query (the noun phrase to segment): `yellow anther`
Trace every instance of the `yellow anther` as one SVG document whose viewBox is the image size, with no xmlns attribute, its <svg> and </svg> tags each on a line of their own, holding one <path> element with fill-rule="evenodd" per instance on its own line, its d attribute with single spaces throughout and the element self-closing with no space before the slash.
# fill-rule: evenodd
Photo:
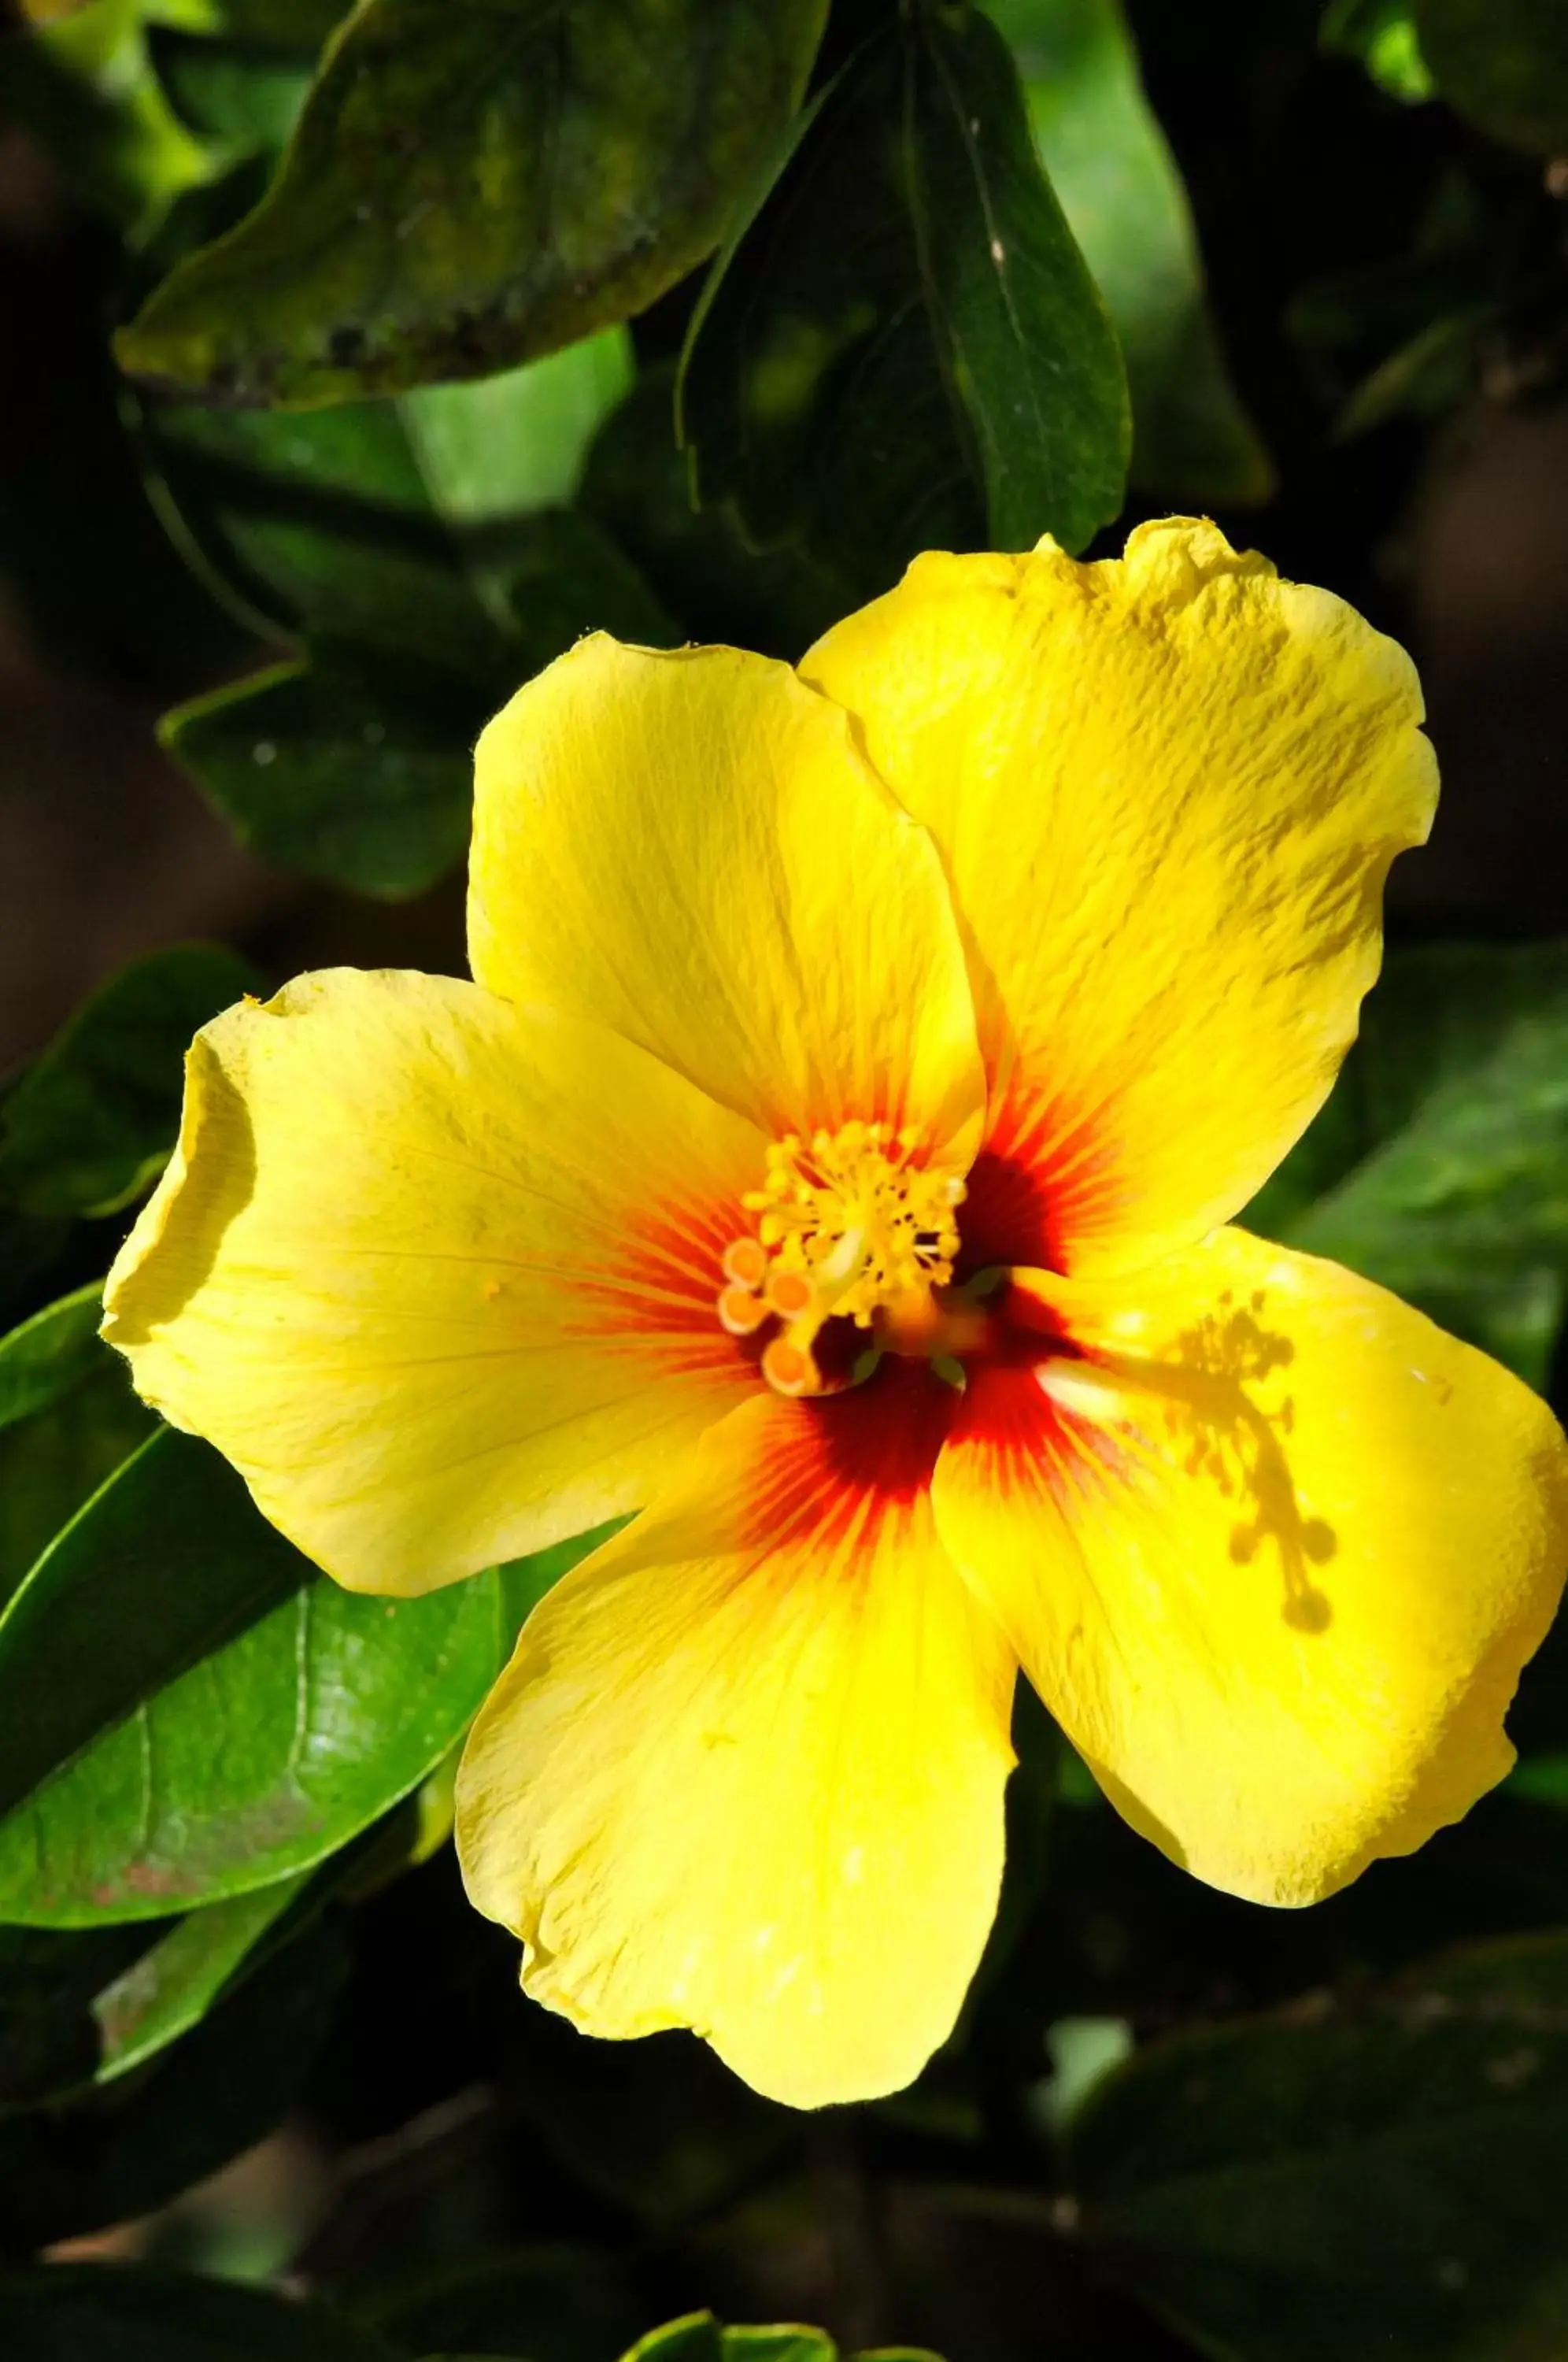
<svg viewBox="0 0 1568 2362">
<path fill-rule="evenodd" d="M 741 1204 L 756 1220 L 756 1232 L 726 1248 L 722 1267 L 732 1286 L 720 1300 L 720 1318 L 733 1334 L 752 1334 L 767 1314 L 777 1315 L 788 1332 L 773 1340 L 763 1355 L 763 1373 L 778 1391 L 793 1395 L 818 1392 L 822 1385 L 812 1349 L 818 1331 L 829 1318 L 847 1319 L 865 1330 L 896 1306 L 903 1318 L 950 1280 L 959 1241 L 955 1211 L 966 1194 L 961 1178 L 918 1164 L 919 1137 L 912 1130 L 852 1119 L 835 1131 L 818 1127 L 808 1140 L 790 1133 L 767 1147 L 762 1187 L 746 1193 Z"/>
</svg>

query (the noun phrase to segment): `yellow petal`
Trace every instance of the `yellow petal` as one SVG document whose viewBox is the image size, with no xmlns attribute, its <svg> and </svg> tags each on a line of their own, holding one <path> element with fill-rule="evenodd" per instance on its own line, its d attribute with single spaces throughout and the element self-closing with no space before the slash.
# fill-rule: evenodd
<svg viewBox="0 0 1568 2362">
<path fill-rule="evenodd" d="M 1136 1279 L 1071 1281 L 1028 1275 L 1010 1302 L 1038 1325 L 1043 1360 L 976 1371 L 933 1485 L 941 1537 L 1009 1633 L 1041 1695 L 1131 1823 L 1208 1882 L 1261 1902 L 1301 1904 L 1335 1891 L 1375 1858 L 1411 1851 L 1503 1776 L 1513 1759 L 1502 1722 L 1520 1670 L 1549 1628 L 1568 1562 L 1568 1451 L 1551 1414 L 1518 1380 L 1379 1289 L 1336 1266 L 1228 1231 Z"/>
<path fill-rule="evenodd" d="M 584 641 L 521 691 L 483 734 L 478 750 L 469 925 L 473 974 L 491 990 L 581 1010 L 616 1028 L 773 1135 L 863 1118 L 911 1124 L 952 1162 L 962 1164 L 977 1142 L 984 1093 L 964 960 L 937 855 L 926 835 L 900 811 L 856 750 L 845 717 L 777 662 L 720 647 L 650 653 L 599 635 Z"/>
<path fill-rule="evenodd" d="M 641 1052 L 587 1021 L 515 1007 L 452 979 L 342 970 L 298 979 L 265 1007 L 242 1003 L 204 1029 L 191 1050 L 180 1147 L 109 1276 L 105 1334 L 128 1355 L 138 1390 L 175 1424 L 208 1438 L 237 1465 L 267 1518 L 351 1588 L 414 1594 L 638 1507 L 678 1451 L 757 1385 L 752 1355 L 717 1323 L 721 1257 L 764 1148 L 757 1133 Z"/>
<path fill-rule="evenodd" d="M 817 1406 L 758 1399 L 718 1425 L 647 1513 L 546 1597 L 475 1727 L 458 1778 L 458 1849 L 472 1901 L 525 1939 L 525 1989 L 590 2033 L 616 2038 L 692 2026 L 757 2091 L 802 2108 L 884 2093 L 909 2082 L 951 2030 L 994 1915 L 999 1880 L 1013 1658 L 934 1542 L 926 1482 L 946 1412 L 942 1389 L 922 1370 Z"/>
<path fill-rule="evenodd" d="M 1394 854 L 1426 836 L 1437 790 L 1414 670 L 1402 652 L 1328 592 L 1279 581 L 1264 559 L 1234 554 L 1213 526 L 1176 521 L 1139 527 L 1121 560 L 1080 566 L 1046 541 L 1032 556 L 918 558 L 898 589 L 834 629 L 801 669 L 856 717 L 881 776 L 941 844 L 971 946 L 982 1043 L 998 1090 L 965 1224 L 977 1258 L 1077 1271 L 1133 1269 L 1230 1216 L 1246 1202 L 1325 1098 L 1378 966 L 1380 888 Z"/>
</svg>

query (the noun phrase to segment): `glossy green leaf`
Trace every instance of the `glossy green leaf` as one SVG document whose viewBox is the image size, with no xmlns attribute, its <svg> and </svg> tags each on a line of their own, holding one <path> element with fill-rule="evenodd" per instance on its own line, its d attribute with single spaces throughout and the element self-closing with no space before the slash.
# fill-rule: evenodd
<svg viewBox="0 0 1568 2362">
<path fill-rule="evenodd" d="M 0 2318 L 6 2328 L 7 2362 L 397 2362 L 394 2348 L 317 2305 L 212 2279 L 120 2267 L 52 2267 L 28 2276 L 0 2280 Z"/>
<path fill-rule="evenodd" d="M 131 373 L 244 402 L 309 405 L 444 379 L 474 377 L 558 348 L 644 308 L 716 246 L 732 208 L 797 105 L 822 31 L 820 0 L 366 0 L 333 44 L 277 184 L 244 224 L 173 272 L 116 343 L 122 364 Z"/>
<path fill-rule="evenodd" d="M 178 2046 L 143 2073 L 121 2078 L 65 2105 L 0 2119 L 0 2213 L 13 2247 L 40 2246 L 148 2214 L 262 2138 L 289 2111 L 327 2030 L 348 1963 L 340 1929 L 322 1921 L 245 1981 Z"/>
<path fill-rule="evenodd" d="M 205 1445 L 167 1430 L 156 1433 L 95 1496 L 39 1561 L 0 1619 L 0 1682 L 9 1704 L 0 1726 L 0 1807 L 12 1808 L 77 1752 L 282 1603 L 290 1615 L 315 1570 L 250 1508 L 239 1478 Z M 0 1902 L 0 1918 L 19 1916 Z"/>
<path fill-rule="evenodd" d="M 198 1027 L 251 989 L 257 978 L 249 964 L 223 947 L 190 944 L 155 953 L 122 970 L 89 999 L 0 1103 L 0 1198 L 34 1215 L 103 1216 L 138 1197 L 165 1162 L 177 1134 L 183 1081 L 183 1054 Z"/>
<path fill-rule="evenodd" d="M 238 1477 L 208 1447 L 165 1430 L 109 1483 L 41 1560 L 0 1621 L 0 1684 L 13 1702 L 0 1741 L 0 1921 L 71 1928 L 160 1916 L 267 1887 L 330 1856 L 420 1783 L 453 1749 L 510 1653 L 526 1590 L 535 1597 L 593 1544 L 589 1534 L 502 1578 L 493 1572 L 409 1602 L 348 1594 L 322 1577 L 255 1511 Z"/>
<path fill-rule="evenodd" d="M 0 1341 L 0 1608 L 43 1551 L 80 1507 L 149 1435 L 158 1422 L 133 1394 L 123 1361 L 98 1340 L 102 1288 L 95 1283 L 45 1308 Z"/>
<path fill-rule="evenodd" d="M 1100 2083 L 1075 2124 L 1068 2169 L 1097 2269 L 1150 2302 L 1206 2351 L 1277 2362 L 1493 2362 L 1503 2355 L 1550 2362 L 1568 2338 L 1568 2262 L 1561 2237 L 1561 2163 L 1568 2136 L 1568 1937 L 1556 1934 L 1453 1952 L 1383 1992 L 1312 2004 L 1159 2043 Z"/>
<path fill-rule="evenodd" d="M 1543 1380 L 1568 1291 L 1568 1209 L 1560 1180 L 1568 1153 L 1568 944 L 1437 945 L 1395 954 L 1364 1010 L 1361 1037 L 1324 1112 L 1243 1218 L 1249 1227 L 1348 1264 L 1401 1294 L 1538 1385 Z"/>
<path fill-rule="evenodd" d="M 94 1282 L 43 1309 L 0 1340 L 0 1429 L 31 1417 L 49 1407 L 96 1373 L 105 1352 L 97 1335 L 102 1315 L 102 1286 Z"/>
<path fill-rule="evenodd" d="M 799 543 L 856 595 L 884 588 L 920 547 L 1027 547 L 1046 529 L 1076 550 L 1119 508 L 1127 444 L 1126 389 L 1112 329 L 1035 157 L 1015 70 L 997 30 L 971 7 L 911 12 L 866 42 L 823 96 L 778 182 L 717 264 L 687 343 L 679 413 L 703 502 L 733 499 L 752 538 L 763 546 Z"/>
<path fill-rule="evenodd" d="M 1120 0 L 987 0 L 987 11 L 1014 48 L 1032 131 L 1063 211 L 1114 320 L 1125 359 L 1133 417 L 1132 480 L 1146 491 L 1198 503 L 1258 502 L 1273 489 L 1273 469 L 1257 435 L 1231 386 L 1208 307 L 1195 228 L 1179 171 L 1143 89 L 1136 53 Z"/>
<path fill-rule="evenodd" d="M 1568 13 L 1558 0 L 1415 0 L 1415 20 L 1422 54 L 1441 94 L 1457 111 L 1496 138 L 1528 151 L 1553 158 L 1568 154 Z"/>
</svg>

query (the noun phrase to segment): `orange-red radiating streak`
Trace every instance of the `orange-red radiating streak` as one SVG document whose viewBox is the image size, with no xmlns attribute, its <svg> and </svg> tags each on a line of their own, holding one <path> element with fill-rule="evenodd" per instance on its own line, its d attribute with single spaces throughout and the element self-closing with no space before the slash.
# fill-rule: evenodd
<svg viewBox="0 0 1568 2362">
<path fill-rule="evenodd" d="M 889 1358 L 865 1385 L 821 1400 L 785 1405 L 772 1428 L 773 1444 L 767 1462 L 757 1468 L 745 1541 L 779 1549 L 804 1542 L 843 1561 L 842 1572 L 853 1574 L 858 1551 L 889 1518 L 902 1518 L 926 1494 L 959 1396 L 924 1364 Z"/>
</svg>

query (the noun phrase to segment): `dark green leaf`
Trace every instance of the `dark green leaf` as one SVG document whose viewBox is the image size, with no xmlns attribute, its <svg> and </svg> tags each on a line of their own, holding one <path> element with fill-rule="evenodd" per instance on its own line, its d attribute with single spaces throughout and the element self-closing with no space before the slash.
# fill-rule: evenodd
<svg viewBox="0 0 1568 2362">
<path fill-rule="evenodd" d="M 1143 93 L 1135 51 L 1120 0 L 986 0 L 988 12 L 1014 48 L 1033 135 L 1066 216 L 1112 315 L 1125 358 L 1133 416 L 1132 480 L 1148 491 L 1201 504 L 1260 502 L 1272 491 L 1273 470 L 1256 433 L 1231 387 L 1207 305 L 1195 230 L 1178 168 Z"/>
<path fill-rule="evenodd" d="M 474 743 L 486 722 L 524 680 L 566 649 L 586 630 L 603 628 L 642 644 L 672 646 L 680 636 L 626 562 L 587 517 L 558 510 L 513 524 L 488 561 L 490 588 L 516 623 L 511 637 L 490 636 L 491 671 L 488 679 L 353 645 L 321 643 L 308 664 L 285 667 L 199 700 L 164 717 L 161 740 L 203 785 L 240 838 L 264 857 L 367 894 L 395 898 L 423 891 L 458 863 L 469 843 Z"/>
<path fill-rule="evenodd" d="M 213 42 L 175 33 L 153 39 L 153 51 L 159 81 L 182 121 L 227 163 L 258 153 L 275 153 L 288 142 L 313 80 L 314 61 L 310 55 Z"/>
<path fill-rule="evenodd" d="M 360 1838 L 317 1869 L 167 1921 L 68 1930 L 0 1926 L 0 2110 L 68 2098 L 139 2068 L 188 2032 L 282 1945 L 295 1940 L 333 1903 L 359 1904 L 428 1857 L 450 1835 L 456 1750 L 423 1785 Z"/>
<path fill-rule="evenodd" d="M 0 2121 L 0 2213 L 11 2239 L 36 2246 L 149 2213 L 264 2136 L 290 2108 L 326 2031 L 348 1963 L 339 1930 L 323 1921 L 265 1964 L 149 2072 L 117 2080 L 66 2106 Z M 161 2362 L 170 2348 L 153 2346 Z"/>
<path fill-rule="evenodd" d="M 1568 944 L 1436 945 L 1395 955 L 1365 1009 L 1361 1038 L 1322 1116 L 1245 1215 L 1249 1226 L 1366 1273 L 1540 1384 L 1562 1318 L 1568 1276 L 1568 1208 L 1560 1183 L 1568 1147 Z"/>
<path fill-rule="evenodd" d="M 723 504 L 699 509 L 693 502 L 690 466 L 675 437 L 675 369 L 672 364 L 648 370 L 602 427 L 591 449 L 579 498 L 581 507 L 605 526 L 690 640 L 736 644 L 794 662 L 838 617 L 846 602 L 843 587 L 794 547 L 756 552 L 747 547 L 733 509 Z"/>
<path fill-rule="evenodd" d="M 1098 2086 L 1073 2130 L 1071 2166 L 1085 2235 L 1100 2269 L 1152 2303 L 1209 2352 L 1280 2362 L 1490 2362 L 1504 2355 L 1549 2362 L 1568 2337 L 1568 2275 L 1561 2228 L 1561 2167 L 1568 2135 L 1568 1938 L 1557 1934 L 1453 1953 L 1382 1994 L 1313 2004 L 1158 2044 Z"/>
<path fill-rule="evenodd" d="M 628 379 L 628 345 L 618 330 L 499 378 L 304 417 L 211 412 L 154 404 L 143 420 L 163 506 L 200 568 L 265 629 L 306 638 L 311 659 L 216 691 L 166 717 L 163 740 L 203 784 L 241 838 L 267 858 L 372 895 L 420 892 L 458 863 L 468 839 L 473 744 L 484 723 L 521 682 L 592 627 L 666 645 L 680 636 L 630 565 L 591 520 L 552 506 L 574 489 L 591 435 Z"/>
<path fill-rule="evenodd" d="M 1558 0 L 1415 0 L 1415 19 L 1421 52 L 1441 95 L 1462 114 L 1496 138 L 1534 153 L 1555 158 L 1568 153 L 1568 13 Z"/>
<path fill-rule="evenodd" d="M 366 2290 L 356 2312 L 412 2353 L 526 2354 L 529 2362 L 606 2362 L 634 2341 L 648 2310 L 624 2264 L 613 2252 L 563 2242 L 494 2254 L 432 2274 L 414 2289 L 381 2286 Z"/>
<path fill-rule="evenodd" d="M 1028 546 L 1047 529 L 1075 550 L 1120 506 L 1127 442 L 1126 391 L 1113 331 L 1036 159 L 1015 71 L 1001 38 L 973 8 L 946 6 L 911 13 L 867 43 L 823 96 L 778 182 L 715 268 L 682 364 L 681 420 L 704 501 L 734 499 L 750 535 L 764 546 L 798 540 L 856 593 L 883 588 L 920 547 Z"/>
<path fill-rule="evenodd" d="M 0 1429 L 34 1416 L 96 1374 L 103 1363 L 104 1350 L 97 1334 L 102 1316 L 102 1283 L 94 1282 L 48 1307 L 0 1340 Z"/>
<path fill-rule="evenodd" d="M 250 1508 L 240 1481 L 213 1451 L 190 1439 L 164 1430 L 147 1442 L 49 1550 L 0 1618 L 0 1678 L 9 1706 L 0 1725 L 0 1806 L 10 1808 L 94 1738 L 282 1603 L 293 1604 L 315 1571 Z"/>
<path fill-rule="evenodd" d="M 0 1918 L 62 1928 L 159 1915 L 266 1886 L 333 1853 L 417 1784 L 459 1738 L 502 1662 L 511 1639 L 492 1573 L 411 1602 L 354 1595 L 322 1579 L 254 1510 L 238 1478 L 206 1447 L 171 1433 L 156 1437 L 103 1491 L 40 1562 L 0 1623 L 0 1679 L 16 1703 L 0 1732 L 0 1795 L 17 1800 L 0 1825 Z"/>
<path fill-rule="evenodd" d="M 73 1515 L 153 1430 L 157 1420 L 132 1392 L 125 1364 L 96 1336 L 101 1312 L 101 1286 L 95 1283 L 39 1313 L 0 1342 L 0 1608 L 4 1606 L 39 1556 Z"/>
<path fill-rule="evenodd" d="M 142 405 L 138 424 L 155 496 L 172 531 L 211 584 L 262 631 L 363 644 L 483 677 L 494 670 L 513 623 L 490 576 L 513 527 L 571 495 L 592 435 L 628 381 L 630 360 L 624 335 L 613 331 L 477 385 L 425 388 L 397 402 L 356 403 L 310 416 L 236 414 L 156 401 Z"/>
<path fill-rule="evenodd" d="M 268 1934 L 299 1900 L 310 1878 L 304 1872 L 188 1915 L 94 1995 L 91 2011 L 100 2036 L 94 2081 L 105 2083 L 143 2063 L 199 2024 Z"/>
<path fill-rule="evenodd" d="M 182 1091 L 184 1052 L 198 1028 L 252 988 L 256 979 L 249 964 L 222 947 L 191 944 L 152 954 L 118 973 L 83 1006 L 0 1103 L 0 1198 L 34 1215 L 98 1216 L 116 1210 L 137 1198 L 167 1160 L 177 1134 Z"/>
<path fill-rule="evenodd" d="M 796 106 L 822 31 L 823 0 L 368 0 L 333 45 L 276 186 L 238 228 L 176 270 L 117 341 L 121 363 L 133 373 L 237 401 L 305 405 L 486 372 L 550 351 L 645 307 L 717 245 L 732 206 Z"/>
<path fill-rule="evenodd" d="M 269 1930 L 292 1906 L 309 1880 L 307 1874 L 185 1916 L 168 1926 L 147 1923 L 70 1932 L 17 1926 L 0 1927 L 0 2110 L 55 2100 L 94 2083 L 105 2083 L 142 2063 L 198 2024 Z"/>
<path fill-rule="evenodd" d="M 155 1926 L 112 1927 L 70 1934 L 0 1926 L 0 2115 L 83 2087 L 94 2080 L 102 2054 L 101 2033 L 93 2011 L 94 2003 L 159 1942 L 163 1931 Z"/>
<path fill-rule="evenodd" d="M 1030 546 L 1044 530 L 1077 550 L 1120 510 L 1128 459 L 1128 396 L 1120 351 L 1097 291 L 1035 155 L 1016 73 L 1004 44 L 984 17 L 964 7 L 936 11 L 911 48 L 906 116 L 910 186 L 928 309 L 951 383 L 960 398 L 979 453 L 991 544 L 1000 549 Z"/>
<path fill-rule="evenodd" d="M 0 2323 L 4 2327 L 7 2362 L 397 2362 L 393 2348 L 319 2307 L 210 2279 L 94 2265 L 61 2268 L 0 2281 Z"/>
<path fill-rule="evenodd" d="M 369 895 L 394 898 L 420 892 L 458 865 L 467 848 L 471 800 L 472 745 L 502 694 L 412 658 L 326 646 L 308 663 L 284 666 L 176 709 L 160 724 L 161 742 L 204 787 L 240 840 L 266 859 Z"/>
</svg>

